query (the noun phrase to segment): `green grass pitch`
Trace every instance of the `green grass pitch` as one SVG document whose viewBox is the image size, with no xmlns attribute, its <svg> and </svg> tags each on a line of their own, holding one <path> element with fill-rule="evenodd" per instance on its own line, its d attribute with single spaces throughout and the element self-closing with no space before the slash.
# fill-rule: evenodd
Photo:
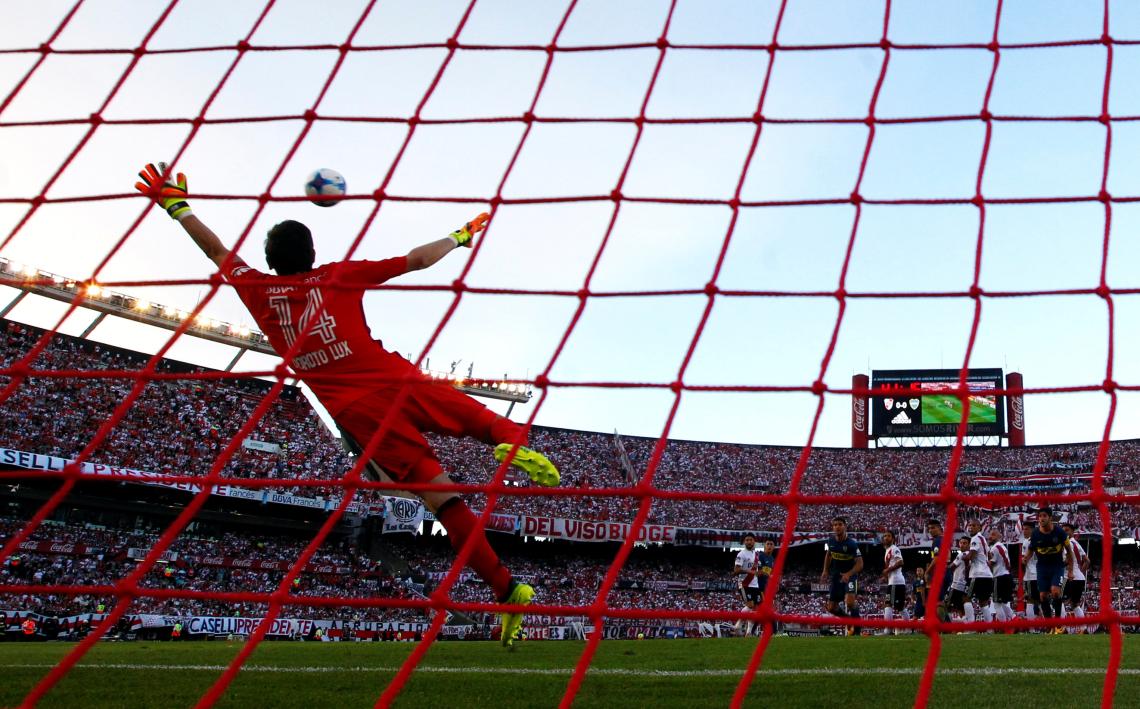
<svg viewBox="0 0 1140 709">
<path fill-rule="evenodd" d="M 921 419 L 923 424 L 956 424 L 961 420 L 963 405 L 959 399 L 948 396 L 922 396 L 921 401 Z M 969 416 L 969 423 L 996 423 L 996 409 L 975 403 L 971 405 Z"/>
<path fill-rule="evenodd" d="M 995 706 L 1100 707 L 1104 670 L 1109 654 L 1108 636 L 964 635 L 946 637 L 930 707 Z M 774 638 L 748 697 L 748 707 L 912 707 L 929 644 L 924 635 L 891 637 Z M 603 641 L 576 701 L 577 707 L 661 707 L 727 706 L 756 644 L 756 638 Z M 553 707 L 558 703 L 585 643 L 568 641 L 523 642 L 513 654 L 490 642 L 442 642 L 434 645 L 396 703 L 403 707 Z M 306 643 L 274 642 L 261 644 L 218 707 L 372 707 L 413 645 L 403 643 Z M 41 701 L 41 707 L 146 707 L 163 708 L 193 706 L 239 649 L 239 643 L 216 642 L 105 643 L 96 647 Z M 5 680 L 0 686 L 0 705 L 13 706 L 74 645 L 62 643 L 7 643 L 0 645 L 0 663 Z M 1117 707 L 1140 707 L 1140 641 L 1126 636 L 1125 652 L 1114 701 Z"/>
</svg>

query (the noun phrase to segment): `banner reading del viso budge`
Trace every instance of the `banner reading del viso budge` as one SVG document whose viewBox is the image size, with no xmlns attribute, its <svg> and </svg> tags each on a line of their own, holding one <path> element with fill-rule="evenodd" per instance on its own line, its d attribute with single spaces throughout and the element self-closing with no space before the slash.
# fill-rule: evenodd
<svg viewBox="0 0 1140 709">
<path fill-rule="evenodd" d="M 629 536 L 631 525 L 626 523 L 578 520 L 547 517 L 523 516 L 520 534 L 524 536 L 534 536 L 584 542 L 596 542 L 623 541 Z M 648 542 L 671 543 L 675 540 L 677 528 L 673 526 L 646 524 L 639 530 L 637 541 Z"/>
</svg>

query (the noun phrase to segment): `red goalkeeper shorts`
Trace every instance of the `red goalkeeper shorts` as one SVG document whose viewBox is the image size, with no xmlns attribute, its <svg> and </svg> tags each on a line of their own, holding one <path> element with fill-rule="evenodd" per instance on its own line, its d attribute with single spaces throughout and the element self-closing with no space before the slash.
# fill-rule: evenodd
<svg viewBox="0 0 1140 709">
<path fill-rule="evenodd" d="M 335 417 L 338 425 L 356 441 L 361 448 L 367 449 L 372 439 L 386 422 L 384 431 L 370 458 L 378 464 L 396 481 L 421 483 L 428 482 L 444 471 L 423 432 L 431 432 L 457 437 L 470 436 L 488 443 L 509 442 L 522 435 L 522 427 L 499 416 L 480 403 L 446 383 L 424 380 L 408 383 L 404 397 L 395 409 L 400 387 L 378 390 L 354 402 Z"/>
</svg>

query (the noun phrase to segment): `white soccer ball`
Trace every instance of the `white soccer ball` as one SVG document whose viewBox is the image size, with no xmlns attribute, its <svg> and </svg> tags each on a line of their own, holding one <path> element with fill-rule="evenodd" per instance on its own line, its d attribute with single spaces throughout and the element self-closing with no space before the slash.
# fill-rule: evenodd
<svg viewBox="0 0 1140 709">
<path fill-rule="evenodd" d="M 340 200 L 322 199 L 320 197 L 334 197 L 344 195 L 347 190 L 345 177 L 335 170 L 327 168 L 322 168 L 315 171 L 310 175 L 305 184 L 305 193 L 314 204 L 323 207 L 329 207 L 337 205 Z"/>
</svg>

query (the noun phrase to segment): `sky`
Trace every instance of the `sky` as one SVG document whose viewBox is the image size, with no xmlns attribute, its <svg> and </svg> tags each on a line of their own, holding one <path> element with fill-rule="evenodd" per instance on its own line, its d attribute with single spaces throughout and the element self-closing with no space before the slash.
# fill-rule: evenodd
<svg viewBox="0 0 1140 709">
<path fill-rule="evenodd" d="M 285 162 L 305 123 L 297 118 L 204 125 L 176 165 L 189 176 L 192 207 L 230 245 L 248 230 L 240 255 L 262 269 L 261 236 L 277 220 L 298 218 L 314 230 L 319 263 L 343 258 L 375 203 L 363 198 L 322 210 L 303 201 L 271 202 L 255 220 L 257 194 L 297 199 L 307 173 L 324 166 L 345 174 L 351 195 L 369 195 L 382 183 L 410 129 L 406 122 L 346 121 L 334 118 L 409 118 L 449 53 L 443 47 L 350 52 L 315 111 L 322 117 Z M 0 251 L 0 256 L 74 278 L 118 282 L 208 278 L 214 267 L 165 214 L 131 192 L 140 166 L 175 155 L 190 132 L 184 120 L 198 115 L 238 53 L 233 49 L 143 55 L 101 116 L 147 124 L 101 125 L 47 192 L 49 198 L 103 195 L 107 199 L 44 205 Z M 557 52 L 533 113 L 543 118 L 633 118 L 644 104 L 648 118 L 747 118 L 756 112 L 769 62 L 774 62 L 762 112 L 766 118 L 865 118 L 885 54 L 881 48 L 791 51 L 668 48 L 650 93 L 660 49 Z M 613 200 L 501 206 L 475 255 L 461 249 L 432 268 L 393 281 L 405 285 L 448 285 L 469 265 L 468 285 L 487 288 L 578 291 L 598 254 L 592 293 L 700 289 L 710 282 L 730 224 L 729 206 L 623 201 L 603 250 Z M 834 292 L 850 245 L 846 291 L 899 294 L 966 291 L 973 279 L 981 213 L 974 205 L 866 205 L 852 239 L 853 205 L 742 207 L 715 284 L 721 289 Z M 547 56 L 544 51 L 458 49 L 422 109 L 423 119 L 509 118 L 513 121 L 418 126 L 387 187 L 389 195 L 474 198 L 474 203 L 384 201 L 353 257 L 382 259 L 443 236 L 488 206 L 518 146 Z M 128 54 L 53 54 L 11 95 L 40 55 L 28 51 L 50 38 L 74 2 L 43 0 L 34 7 L 0 2 L 0 103 L 11 96 L 0 120 L 0 244 L 24 217 L 36 196 L 87 132 L 88 124 L 25 125 L 40 121 L 85 119 L 99 109 L 130 64 Z M 834 297 L 717 297 L 683 377 L 691 385 L 808 386 L 817 378 L 840 310 Z M 984 299 L 970 365 L 1022 372 L 1028 387 L 1090 386 L 1106 379 L 1109 315 L 1102 298 L 1085 295 Z M 550 373 L 557 382 L 675 382 L 708 300 L 704 295 L 591 297 Z M 981 243 L 980 286 L 988 292 L 1095 288 L 1101 276 L 1105 205 L 1093 203 L 987 205 Z M 833 356 L 821 378 L 831 388 L 849 388 L 852 375 L 877 369 L 958 368 L 964 363 L 974 308 L 970 298 L 848 298 Z M 531 377 L 547 368 L 578 304 L 572 296 L 466 294 L 427 356 L 436 369 L 458 360 L 481 377 Z M 1089 196 L 1099 192 L 1108 130 L 1096 121 L 995 121 L 981 186 L 986 198 Z M 868 199 L 969 199 L 974 195 L 986 129 L 982 120 L 877 125 L 859 192 Z M 621 191 L 627 197 L 729 200 L 738 186 L 756 124 L 731 122 L 646 125 Z M 869 132 L 866 124 L 764 124 L 740 191 L 745 202 L 845 198 L 854 190 Z M 535 123 L 501 191 L 506 199 L 607 195 L 615 188 L 637 132 L 631 122 Z M 988 109 L 1000 117 L 1099 116 L 1108 54 L 1104 46 L 1002 49 Z M 892 50 L 874 115 L 881 119 L 979 114 L 995 58 L 987 49 Z M 335 49 L 245 52 L 205 113 L 207 119 L 296 116 L 313 107 L 337 60 Z M 683 393 L 671 437 L 794 445 L 806 444 L 818 399 L 810 393 Z M 675 396 L 662 388 L 553 388 L 534 418 L 539 425 L 660 436 Z M 772 40 L 777 1 L 678 0 L 666 37 L 674 44 L 767 44 Z M 995 26 L 995 2 L 892 1 L 887 36 L 896 44 L 987 43 Z M 777 40 L 784 45 L 875 43 L 883 35 L 884 2 L 789 0 Z M 1115 198 L 1140 196 L 1140 172 L 1129 158 L 1140 146 L 1140 104 L 1140 46 L 1114 45 L 1108 107 L 1113 120 L 1108 190 Z M 575 4 L 557 44 L 565 47 L 655 42 L 670 9 L 667 0 L 583 0 Z M 468 1 L 377 0 L 353 40 L 356 47 L 442 43 L 455 33 Z M 52 46 L 59 51 L 138 47 L 168 4 L 154 0 L 85 0 Z M 179 0 L 146 46 L 150 50 L 234 46 L 254 25 L 263 3 Z M 477 0 L 458 40 L 471 45 L 548 45 L 568 7 L 564 0 Z M 1002 44 L 1094 39 L 1102 34 L 1104 2 L 1006 0 L 997 35 Z M 416 359 L 454 299 L 451 292 L 379 290 L 365 297 L 370 326 L 387 347 Z M 250 40 L 254 46 L 340 45 L 368 3 L 278 0 Z M 1104 431 L 1109 396 L 1099 393 L 1030 395 L 1025 404 L 1029 444 L 1099 440 Z M 1138 288 L 1140 203 L 1113 202 L 1106 279 L 1112 288 Z M 1115 305 L 1114 381 L 1140 386 L 1140 295 L 1118 295 Z M 171 333 L 109 318 L 91 338 L 154 353 Z M 827 395 L 815 445 L 850 444 L 849 397 Z M 188 310 L 207 294 L 206 285 L 113 287 L 118 291 Z M 168 356 L 220 369 L 234 356 L 228 347 L 183 336 Z M 42 327 L 57 327 L 64 305 L 27 297 L 7 317 Z M 1118 40 L 1140 40 L 1140 6 L 1109 1 L 1109 35 Z M 1140 438 L 1140 396 L 1123 393 L 1111 436 Z M 203 309 L 208 318 L 253 324 L 233 292 L 223 288 Z M 80 334 L 95 316 L 82 310 L 58 327 L 62 333 Z M 249 353 L 238 369 L 267 370 L 275 360 Z M 145 220 L 117 250 L 129 226 L 146 210 Z M 0 286 L 0 308 L 18 293 Z M 533 414 L 538 396 L 513 417 Z"/>
</svg>

